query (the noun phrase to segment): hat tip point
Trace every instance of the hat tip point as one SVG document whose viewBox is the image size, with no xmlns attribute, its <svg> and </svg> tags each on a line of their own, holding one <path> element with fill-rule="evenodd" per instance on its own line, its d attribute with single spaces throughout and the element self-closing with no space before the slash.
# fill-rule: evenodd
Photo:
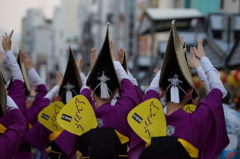
<svg viewBox="0 0 240 159">
<path fill-rule="evenodd" d="M 175 24 L 175 20 L 172 20 L 172 25 L 174 25 Z"/>
</svg>

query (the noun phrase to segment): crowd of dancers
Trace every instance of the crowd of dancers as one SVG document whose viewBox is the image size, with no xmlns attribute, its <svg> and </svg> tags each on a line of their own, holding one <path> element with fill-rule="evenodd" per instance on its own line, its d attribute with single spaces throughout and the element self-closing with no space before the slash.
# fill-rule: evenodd
<svg viewBox="0 0 240 159">
<path fill-rule="evenodd" d="M 217 159 L 229 142 L 226 127 L 222 102 L 227 93 L 220 79 L 219 74 L 205 54 L 202 41 L 198 39 L 198 48 L 191 47 L 189 61 L 186 55 L 186 47 L 178 35 L 176 27 L 173 20 L 161 70 L 155 70 L 156 74 L 143 96 L 136 80 L 128 69 L 126 60 L 125 49 L 117 50 L 118 57 L 116 57 L 114 43 L 109 40 L 109 30 L 107 25 L 106 38 L 97 57 L 95 47 L 90 52 L 90 69 L 87 75 L 83 75 L 82 64 L 82 57 L 76 62 L 70 47 L 67 66 L 63 77 L 56 71 L 56 85 L 49 91 L 32 65 L 31 59 L 26 52 L 20 52 L 16 60 L 11 50 L 11 39 L 13 32 L 3 35 L 2 46 L 5 52 L 7 63 L 11 72 L 11 81 L 6 83 L 1 73 L 0 84 L 0 103 L 1 109 L 0 128 L 1 132 L 0 141 L 1 146 L 0 153 L 0 159 L 33 159 L 31 148 L 33 146 L 39 149 L 43 157 L 54 159 L 82 159 L 86 158 L 97 159 L 118 159 L 123 158 L 138 159 L 189 159 L 193 158 L 206 159 Z M 205 87 L 206 95 L 202 100 L 198 102 L 198 95 L 193 83 L 190 68 L 196 70 Z M 26 101 L 31 91 L 27 75 L 31 80 L 32 84 L 36 86 L 36 94 L 30 108 L 26 108 Z"/>
</svg>

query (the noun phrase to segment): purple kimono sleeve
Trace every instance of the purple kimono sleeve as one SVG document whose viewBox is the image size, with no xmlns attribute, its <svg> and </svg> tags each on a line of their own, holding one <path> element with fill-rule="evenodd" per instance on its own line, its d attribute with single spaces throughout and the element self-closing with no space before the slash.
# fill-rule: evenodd
<svg viewBox="0 0 240 159">
<path fill-rule="evenodd" d="M 154 98 L 159 99 L 159 95 L 156 91 L 152 90 L 148 90 L 146 93 L 146 94 L 143 101 L 145 101 L 149 99 Z"/>
<path fill-rule="evenodd" d="M 95 110 L 95 101 L 93 100 L 92 99 L 90 91 L 88 88 L 84 88 L 80 93 L 80 95 L 84 95 L 88 100 L 90 104 L 91 104 L 93 109 Z"/>
<path fill-rule="evenodd" d="M 132 109 L 137 105 L 139 104 L 139 101 L 135 91 L 135 89 L 132 83 L 127 79 L 123 79 L 121 82 L 121 86 L 119 90 L 120 97 L 119 98 L 117 102 L 114 107 L 117 111 L 115 112 L 120 112 L 116 114 L 122 116 L 123 114 L 127 116 L 127 115 L 130 111 Z"/>
<path fill-rule="evenodd" d="M 144 141 L 132 130 L 130 138 L 129 146 L 128 157 L 131 159 L 138 159 L 141 153 L 145 148 L 145 141 Z"/>
<path fill-rule="evenodd" d="M 43 85 L 39 85 L 37 89 L 38 91 L 38 92 L 33 103 L 32 102 L 32 106 L 26 110 L 26 118 L 29 123 L 33 125 L 37 120 L 38 113 L 46 106 L 50 104 L 50 102 L 48 98 L 44 98 L 44 97 L 47 93 L 47 89 L 45 85 L 41 84 Z"/>
<path fill-rule="evenodd" d="M 10 124 L 10 111 L 6 110 L 5 116 L 1 117 L 0 122 L 1 124 L 7 128 L 8 128 L 8 127 Z"/>
<path fill-rule="evenodd" d="M 25 136 L 25 140 L 29 142 L 31 144 L 40 150 L 43 157 L 48 157 L 48 152 L 46 150 L 49 146 L 49 135 L 53 132 L 49 130 L 40 123 L 38 122 L 36 122 L 33 126 L 27 133 Z"/>
<path fill-rule="evenodd" d="M 12 98 L 23 114 L 25 117 L 26 111 L 26 98 L 25 94 L 24 83 L 20 80 L 15 80 L 12 85 L 8 92 L 8 95 Z"/>
<path fill-rule="evenodd" d="M 221 99 L 222 101 L 222 92 L 218 89 L 214 89 L 200 102 L 198 107 L 194 114 L 202 114 L 198 112 L 204 111 L 204 106 L 207 106 L 210 110 L 211 114 L 211 120 L 213 121 L 206 121 L 207 124 L 211 123 L 213 124 L 209 126 L 209 132 L 202 132 L 206 134 L 205 139 L 206 137 L 206 145 L 204 150 L 200 151 L 199 158 L 200 159 L 204 159 L 209 158 L 216 159 L 221 153 L 224 148 L 228 145 L 229 141 L 227 134 L 225 121 L 223 109 Z M 200 117 L 203 118 L 203 117 L 204 116 Z"/>
<path fill-rule="evenodd" d="M 33 155 L 31 151 L 27 151 L 25 152 L 18 152 L 17 157 L 17 159 L 33 159 Z"/>
<path fill-rule="evenodd" d="M 12 157 L 16 155 L 18 148 L 21 143 L 22 138 L 23 140 L 23 136 L 24 136 L 26 131 L 27 125 L 26 121 L 24 117 L 19 109 L 14 109 L 9 113 L 10 117 L 10 124 L 6 131 L 4 133 L 0 138 L 0 146 L 1 144 L 0 154 L 1 158 L 7 159 L 11 159 Z"/>
<path fill-rule="evenodd" d="M 75 148 L 74 144 L 78 136 L 69 132 L 65 130 L 63 130 L 61 134 L 55 139 L 55 143 L 60 147 L 62 151 L 68 155 L 68 159 L 75 159 L 76 157 L 76 153 L 77 149 Z"/>
<path fill-rule="evenodd" d="M 139 105 L 142 101 L 143 103 L 143 98 L 140 88 L 138 86 L 134 85 L 135 90 L 139 101 L 138 103 Z"/>
<path fill-rule="evenodd" d="M 121 86 L 119 90 L 120 97 L 119 98 L 116 103 L 113 107 L 111 105 L 111 113 L 109 114 L 108 119 L 114 119 L 113 121 L 115 120 L 115 123 L 112 124 L 115 125 L 115 129 L 122 134 L 130 138 L 131 134 L 131 129 L 128 123 L 127 122 L 127 116 L 130 111 L 137 105 L 139 104 L 139 101 L 134 88 L 133 84 L 127 79 L 123 79 L 121 82 Z M 110 105 L 106 104 L 97 108 L 97 109 L 95 110 L 99 112 L 108 110 Z M 115 119 L 118 119 L 117 122 Z M 107 124 L 105 123 L 105 125 L 109 125 Z"/>
<path fill-rule="evenodd" d="M 39 104 L 47 93 L 48 93 L 46 86 L 43 84 L 39 85 L 37 87 L 37 93 L 35 98 L 33 102 L 31 107 L 36 106 L 40 105 Z"/>
<path fill-rule="evenodd" d="M 46 157 L 48 156 L 48 153 L 46 152 L 46 148 L 48 148 L 49 140 L 49 136 L 52 132 L 46 128 L 41 124 L 39 122 L 35 122 L 35 123 L 31 129 L 29 130 L 25 136 L 25 140 L 36 147 L 41 150 L 43 156 Z M 40 108 L 39 112 L 40 111 L 44 108 L 50 104 L 50 100 L 47 98 L 43 98 L 39 106 Z M 34 120 L 37 121 L 37 116 L 34 116 Z M 33 114 L 37 112 L 32 112 Z"/>
</svg>

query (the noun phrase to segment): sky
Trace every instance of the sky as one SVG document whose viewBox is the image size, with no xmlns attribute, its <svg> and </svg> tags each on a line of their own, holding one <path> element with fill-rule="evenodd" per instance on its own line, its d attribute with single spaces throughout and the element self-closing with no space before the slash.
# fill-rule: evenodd
<svg viewBox="0 0 240 159">
<path fill-rule="evenodd" d="M 34 8 L 42 8 L 43 11 L 46 18 L 51 18 L 53 14 L 54 8 L 56 6 L 60 5 L 61 1 L 59 0 L 0 0 L 0 34 L 2 35 L 5 31 L 9 32 L 12 30 L 14 30 L 15 37 L 18 36 L 20 36 L 21 30 L 21 21 L 23 17 L 25 17 L 27 9 Z M 13 37 L 14 39 L 14 34 Z"/>
</svg>

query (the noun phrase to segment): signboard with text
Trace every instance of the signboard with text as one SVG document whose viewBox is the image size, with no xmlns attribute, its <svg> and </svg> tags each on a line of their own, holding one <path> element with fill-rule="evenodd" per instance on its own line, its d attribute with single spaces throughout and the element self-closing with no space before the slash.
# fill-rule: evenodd
<svg viewBox="0 0 240 159">
<path fill-rule="evenodd" d="M 139 137 L 141 137 L 145 142 L 150 143 L 152 137 L 166 136 L 166 121 L 163 109 L 161 104 L 159 100 L 155 98 L 152 98 L 140 104 L 130 111 L 127 118 L 129 124 Z"/>
<path fill-rule="evenodd" d="M 59 113 L 57 117 L 57 121 L 60 126 L 66 130 L 72 133 L 77 135 L 81 135 L 86 132 L 97 127 L 98 124 L 97 121 L 96 117 L 91 105 L 85 96 L 81 95 L 77 95 L 69 101 Z"/>
<path fill-rule="evenodd" d="M 58 102 L 55 102 L 44 108 L 38 115 L 38 119 L 42 125 L 46 126 L 45 127 L 53 132 L 60 131 L 64 130 L 63 129 L 57 122 L 57 116 L 60 111 L 64 106 L 65 105 L 61 102 L 57 101 Z"/>
</svg>

